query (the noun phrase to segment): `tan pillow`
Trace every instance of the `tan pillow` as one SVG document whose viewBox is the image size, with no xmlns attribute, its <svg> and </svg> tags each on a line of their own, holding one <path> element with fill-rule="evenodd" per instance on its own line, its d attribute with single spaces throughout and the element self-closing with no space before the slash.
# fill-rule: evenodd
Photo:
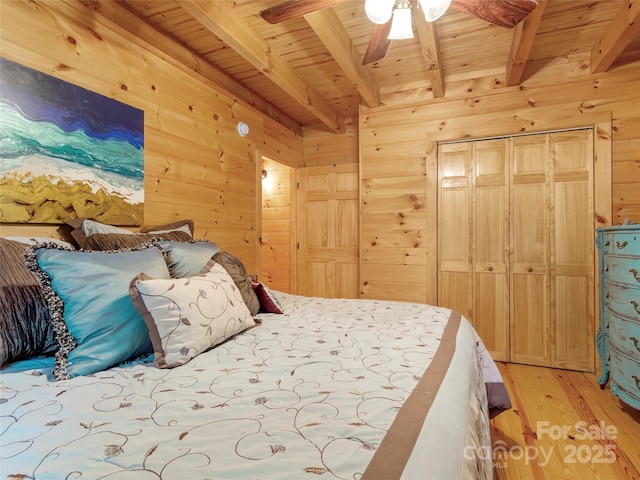
<svg viewBox="0 0 640 480">
<path fill-rule="evenodd" d="M 222 266 L 210 260 L 200 274 L 191 277 L 168 279 L 154 279 L 142 273 L 136 276 L 131 282 L 129 290 L 134 306 L 147 325 L 153 346 L 156 366 L 160 368 L 170 368 L 182 365 L 201 353 L 250 327 L 255 326 L 255 322 L 233 280 Z"/>
</svg>

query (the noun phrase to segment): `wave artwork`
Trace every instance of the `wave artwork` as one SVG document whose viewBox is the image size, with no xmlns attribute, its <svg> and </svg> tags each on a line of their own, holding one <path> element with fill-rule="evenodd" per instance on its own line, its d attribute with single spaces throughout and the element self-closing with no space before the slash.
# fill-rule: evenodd
<svg viewBox="0 0 640 480">
<path fill-rule="evenodd" d="M 7 60 L 0 57 L 0 223 L 62 223 L 76 217 L 86 217 L 114 225 L 141 225 L 143 220 L 144 190 L 144 111 Z"/>
</svg>

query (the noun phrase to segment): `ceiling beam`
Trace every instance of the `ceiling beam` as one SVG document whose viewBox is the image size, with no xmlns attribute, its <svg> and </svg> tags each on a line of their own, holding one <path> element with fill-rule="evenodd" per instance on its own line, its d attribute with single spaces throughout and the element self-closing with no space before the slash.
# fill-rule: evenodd
<svg viewBox="0 0 640 480">
<path fill-rule="evenodd" d="M 506 80 L 507 86 L 515 86 L 521 83 L 525 67 L 528 61 L 534 40 L 541 22 L 542 17 L 547 4 L 547 0 L 538 0 L 538 6 L 520 23 L 516 26 L 506 67 Z"/>
<path fill-rule="evenodd" d="M 281 88 L 308 110 L 330 129 L 335 132 L 341 132 L 344 126 L 344 120 L 312 85 L 308 84 L 277 52 L 272 51 L 271 46 L 252 28 L 248 22 L 233 10 L 226 2 L 218 1 L 205 2 L 198 0 L 177 0 L 178 4 L 188 12 L 206 28 L 217 36 L 274 83 Z"/>
<path fill-rule="evenodd" d="M 290 0 L 266 9 L 259 12 L 259 15 L 266 21 L 272 24 L 277 24 L 286 21 L 294 19 L 311 12 L 333 6 L 345 0 Z"/>
<path fill-rule="evenodd" d="M 616 14 L 613 20 L 607 27 L 600 38 L 593 47 L 591 53 L 591 73 L 601 73 L 607 71 L 608 69 L 622 52 L 632 41 L 640 36 L 640 0 L 626 0 Z"/>
<path fill-rule="evenodd" d="M 444 97 L 444 76 L 440 54 L 439 44 L 437 35 L 436 22 L 428 22 L 422 18 L 415 18 L 419 40 L 428 71 L 427 75 L 431 85 L 432 93 L 435 99 Z"/>
<path fill-rule="evenodd" d="M 372 108 L 380 106 L 380 98 L 379 87 L 369 69 L 362 65 L 362 58 L 353 43 L 334 10 L 327 8 L 304 15 L 305 19 L 345 74 L 354 85 L 367 106 Z"/>
</svg>

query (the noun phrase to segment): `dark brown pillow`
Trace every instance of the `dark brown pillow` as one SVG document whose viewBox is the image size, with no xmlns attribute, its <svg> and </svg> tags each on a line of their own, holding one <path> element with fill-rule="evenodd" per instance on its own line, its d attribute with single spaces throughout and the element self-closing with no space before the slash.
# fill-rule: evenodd
<svg viewBox="0 0 640 480">
<path fill-rule="evenodd" d="M 123 248 L 130 248 L 147 242 L 153 238 L 174 241 L 191 241 L 193 236 L 194 224 L 192 220 L 181 220 L 170 224 L 151 227 L 140 227 L 140 235 L 125 228 L 112 226 L 89 218 L 75 218 L 65 222 L 71 228 L 70 235 L 75 241 L 78 247 L 87 250 L 115 250 Z M 128 239 L 124 237 L 142 235 L 139 239 L 132 238 Z M 117 235 L 116 237 L 105 237 L 104 235 Z M 91 238 L 97 235 L 103 235 L 101 237 Z"/>
<path fill-rule="evenodd" d="M 194 222 L 189 219 L 179 221 L 164 225 L 150 227 L 148 226 L 144 226 L 140 228 L 140 233 L 151 233 L 171 231 L 180 229 L 186 226 L 191 233 L 192 238 L 193 237 L 194 231 Z"/>
<path fill-rule="evenodd" d="M 101 251 L 118 250 L 135 247 L 153 240 L 163 240 L 179 242 L 192 242 L 192 237 L 184 231 L 174 231 L 166 233 L 133 234 L 131 235 L 127 234 L 107 233 L 106 234 L 98 233 L 92 235 L 86 238 L 84 249 L 89 250 Z"/>
<path fill-rule="evenodd" d="M 260 302 L 253 288 L 251 280 L 246 271 L 245 267 L 239 259 L 233 255 L 227 252 L 217 252 L 212 258 L 217 263 L 221 264 L 233 279 L 243 298 L 252 316 L 254 316 L 260 311 Z"/>
<path fill-rule="evenodd" d="M 16 360 L 38 355 L 53 353 L 58 348 L 51 322 L 49 311 L 38 280 L 25 266 L 24 250 L 28 245 L 18 242 L 0 238 L 0 365 Z"/>
</svg>

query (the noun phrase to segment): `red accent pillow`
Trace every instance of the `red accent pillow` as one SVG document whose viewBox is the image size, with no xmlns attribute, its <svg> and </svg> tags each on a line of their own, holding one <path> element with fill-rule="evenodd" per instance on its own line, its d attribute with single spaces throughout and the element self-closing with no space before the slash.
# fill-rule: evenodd
<svg viewBox="0 0 640 480">
<path fill-rule="evenodd" d="M 284 314 L 276 298 L 270 290 L 265 286 L 261 283 L 253 283 L 252 285 L 257 296 L 259 300 L 260 306 L 260 312 L 265 313 L 269 313 Z"/>
</svg>

